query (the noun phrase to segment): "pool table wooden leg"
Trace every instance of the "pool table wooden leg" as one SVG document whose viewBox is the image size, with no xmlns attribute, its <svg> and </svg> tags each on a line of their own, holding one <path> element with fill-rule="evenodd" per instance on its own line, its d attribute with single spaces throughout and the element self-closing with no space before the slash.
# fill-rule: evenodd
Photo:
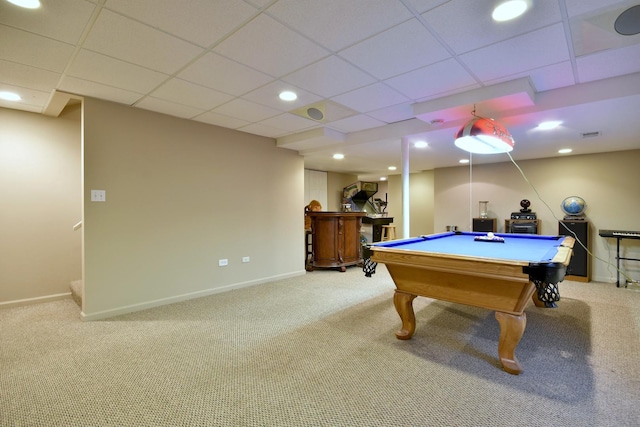
<svg viewBox="0 0 640 427">
<path fill-rule="evenodd" d="M 415 315 L 412 304 L 413 301 L 416 297 L 416 295 L 406 293 L 396 290 L 394 296 L 394 305 L 402 321 L 402 328 L 398 331 L 395 334 L 398 339 L 407 340 L 411 338 L 415 332 L 416 324 Z"/>
<path fill-rule="evenodd" d="M 500 312 L 496 312 L 495 316 L 500 325 L 500 335 L 498 347 L 499 358 L 505 371 L 512 374 L 519 374 L 523 371 L 515 355 L 515 349 L 522 337 L 526 326 L 526 314 L 516 315 Z"/>
<path fill-rule="evenodd" d="M 532 298 L 532 300 L 535 306 L 543 308 L 546 307 L 545 303 L 539 299 L 537 292 L 537 290 L 533 293 Z"/>
</svg>

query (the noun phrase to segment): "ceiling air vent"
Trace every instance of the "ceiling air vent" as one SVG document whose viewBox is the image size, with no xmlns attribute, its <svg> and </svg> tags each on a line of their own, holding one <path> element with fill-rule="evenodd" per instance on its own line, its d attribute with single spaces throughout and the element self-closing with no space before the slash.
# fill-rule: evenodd
<svg viewBox="0 0 640 427">
<path fill-rule="evenodd" d="M 593 131 L 595 132 L 591 132 L 581 133 L 582 138 L 587 138 L 596 137 L 601 135 L 601 132 L 597 131 Z"/>
</svg>

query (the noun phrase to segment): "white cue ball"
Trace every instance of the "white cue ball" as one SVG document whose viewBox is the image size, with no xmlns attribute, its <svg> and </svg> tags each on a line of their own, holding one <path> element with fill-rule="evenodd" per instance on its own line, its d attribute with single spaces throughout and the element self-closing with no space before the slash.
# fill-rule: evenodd
<svg viewBox="0 0 640 427">
<path fill-rule="evenodd" d="M 487 237 L 489 238 L 493 238 L 494 236 L 493 232 L 489 232 L 488 234 L 487 232 Z"/>
</svg>

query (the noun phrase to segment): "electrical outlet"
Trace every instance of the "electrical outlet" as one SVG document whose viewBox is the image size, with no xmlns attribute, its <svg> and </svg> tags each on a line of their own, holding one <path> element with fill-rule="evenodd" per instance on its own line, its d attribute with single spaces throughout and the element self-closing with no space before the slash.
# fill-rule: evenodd
<svg viewBox="0 0 640 427">
<path fill-rule="evenodd" d="M 219 259 L 219 266 L 227 266 L 228 264 L 228 259 Z"/>
<path fill-rule="evenodd" d="M 244 256 L 243 258 L 242 256 L 242 261 L 243 263 L 247 263 L 250 262 L 250 257 L 248 256 Z"/>
</svg>

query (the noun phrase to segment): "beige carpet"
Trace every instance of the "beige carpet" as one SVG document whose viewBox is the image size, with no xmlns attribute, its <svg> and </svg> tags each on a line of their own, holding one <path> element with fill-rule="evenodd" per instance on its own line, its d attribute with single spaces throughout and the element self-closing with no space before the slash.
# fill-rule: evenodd
<svg viewBox="0 0 640 427">
<path fill-rule="evenodd" d="M 637 426 L 640 419 L 640 293 L 609 284 L 565 282 L 560 285 L 562 298 L 557 309 L 527 308 L 527 328 L 516 353 L 525 370 L 517 377 L 500 370 L 497 354 L 499 327 L 491 311 L 419 298 L 415 300 L 417 330 L 413 340 L 401 341 L 393 336 L 400 323 L 392 303 L 393 284 L 382 265 L 372 278 L 365 278 L 361 270 L 354 267 L 345 272 L 318 270 L 301 277 L 235 291 L 101 321 L 82 323 L 78 307 L 71 299 L 32 306 L 0 310 L 0 426 Z"/>
</svg>

